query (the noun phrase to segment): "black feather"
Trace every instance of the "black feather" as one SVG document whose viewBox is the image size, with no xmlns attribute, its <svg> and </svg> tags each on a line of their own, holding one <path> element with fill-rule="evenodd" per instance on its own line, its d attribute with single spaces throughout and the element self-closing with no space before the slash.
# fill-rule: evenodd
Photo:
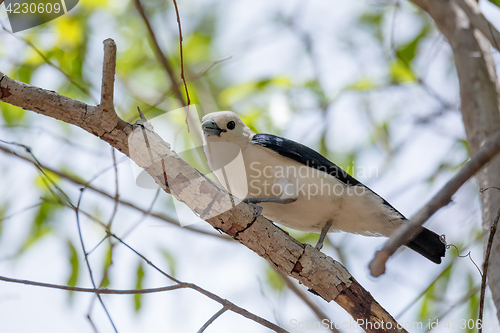
<svg viewBox="0 0 500 333">
<path fill-rule="evenodd" d="M 446 249 L 446 245 L 442 242 L 439 235 L 430 230 L 426 228 L 422 228 L 422 230 L 407 246 L 411 249 L 415 251 L 433 262 L 437 264 L 441 264 L 441 257 L 445 256 Z"/>
<path fill-rule="evenodd" d="M 405 217 L 384 199 L 377 194 L 372 190 L 353 177 L 341 168 L 314 150 L 304 145 L 288 139 L 268 134 L 255 134 L 251 140 L 251 143 L 257 144 L 272 150 L 281 155 L 294 160 L 309 167 L 322 171 L 336 178 L 343 183 L 349 186 L 361 186 L 367 189 L 383 200 L 383 204 L 389 207 L 396 212 L 403 218 Z"/>
</svg>

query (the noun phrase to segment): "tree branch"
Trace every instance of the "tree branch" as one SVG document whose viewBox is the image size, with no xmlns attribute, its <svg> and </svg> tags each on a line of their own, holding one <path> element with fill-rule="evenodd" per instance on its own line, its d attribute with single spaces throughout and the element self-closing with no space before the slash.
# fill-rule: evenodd
<svg viewBox="0 0 500 333">
<path fill-rule="evenodd" d="M 488 39 L 492 46 L 500 52 L 500 33 L 496 29 L 484 16 L 480 11 L 479 7 L 477 2 L 473 0 L 454 0 L 466 14 L 469 18 L 473 26 L 477 29 Z"/>
<path fill-rule="evenodd" d="M 184 203 L 194 212 L 216 229 L 227 234 L 270 262 L 272 266 L 286 275 L 293 277 L 328 302 L 335 301 L 341 306 L 356 320 L 361 320 L 365 323 L 390 323 L 392 328 L 391 332 L 405 332 L 392 317 L 350 274 L 342 265 L 309 245 L 300 243 L 263 216 L 259 215 L 256 207 L 245 203 L 219 187 L 179 157 L 152 129 L 148 123 L 129 124 L 120 119 L 112 130 L 104 129 L 102 111 L 98 108 L 61 96 L 56 93 L 19 82 L 0 73 L 0 100 L 57 119 L 73 124 L 91 133 L 96 133 L 101 138 L 130 157 L 136 164 L 148 172 L 162 189 L 173 195 L 176 199 Z M 368 332 L 381 332 L 372 325 L 364 328 Z"/>
<path fill-rule="evenodd" d="M 104 41 L 104 50 L 103 71 L 102 75 L 101 96 L 101 103 L 100 105 L 104 116 L 105 115 L 116 115 L 113 102 L 114 96 L 114 83 L 115 77 L 116 55 L 116 45 L 113 39 L 109 38 Z"/>
<path fill-rule="evenodd" d="M 129 290 L 121 290 L 102 288 L 85 288 L 68 286 L 46 283 L 39 282 L 20 279 L 8 278 L 9 277 L 0 276 L 0 281 L 22 284 L 36 286 L 69 291 L 82 292 L 101 294 L 129 295 L 154 293 L 179 289 L 186 288 L 186 286 L 179 284 L 164 287 L 156 288 L 143 289 Z"/>
<path fill-rule="evenodd" d="M 491 136 L 479 151 L 430 201 L 407 223 L 401 225 L 391 236 L 386 242 L 382 250 L 377 251 L 374 258 L 369 265 L 370 271 L 373 276 L 377 277 L 385 273 L 385 264 L 388 259 L 401 245 L 408 244 L 420 231 L 421 225 L 429 219 L 436 211 L 450 203 L 455 192 L 470 178 L 491 160 L 495 156 L 500 152 L 500 131 Z"/>
</svg>

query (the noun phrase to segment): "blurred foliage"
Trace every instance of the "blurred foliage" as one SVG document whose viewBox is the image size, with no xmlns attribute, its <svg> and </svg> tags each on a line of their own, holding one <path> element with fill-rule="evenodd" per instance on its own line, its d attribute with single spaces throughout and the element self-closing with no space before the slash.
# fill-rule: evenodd
<svg viewBox="0 0 500 333">
<path fill-rule="evenodd" d="M 136 280 L 135 289 L 142 289 L 143 287 L 143 281 L 145 274 L 143 267 L 143 261 L 141 260 L 137 268 L 136 273 Z M 134 297 L 134 304 L 136 312 L 140 311 L 141 305 L 141 300 L 143 295 L 141 294 L 135 294 Z"/>
<path fill-rule="evenodd" d="M 60 205 L 54 202 L 44 201 L 40 205 L 35 216 L 28 236 L 25 240 L 23 245 L 20 250 L 20 253 L 27 250 L 37 242 L 53 230 L 52 226 L 51 221 L 55 220 L 55 215 L 57 211 L 61 209 Z"/>
<path fill-rule="evenodd" d="M 488 1 L 495 5 L 499 7 L 500 7 L 500 0 L 490 0 Z"/>
<path fill-rule="evenodd" d="M 68 258 L 71 265 L 71 272 L 69 277 L 66 283 L 67 283 L 68 286 L 76 286 L 78 280 L 79 266 L 79 261 L 77 252 L 74 246 L 71 241 L 68 241 L 68 250 L 69 254 Z M 73 292 L 69 293 L 70 300 L 72 300 Z"/>
<path fill-rule="evenodd" d="M 176 260 L 174 256 L 168 251 L 164 249 L 160 251 L 161 252 L 166 260 L 168 264 L 169 270 L 171 276 L 175 277 L 176 273 Z"/>
<path fill-rule="evenodd" d="M 285 283 L 280 275 L 271 266 L 267 266 L 266 273 L 266 279 L 270 287 L 274 290 L 278 292 L 282 292 L 283 291 L 285 287 Z"/>
</svg>

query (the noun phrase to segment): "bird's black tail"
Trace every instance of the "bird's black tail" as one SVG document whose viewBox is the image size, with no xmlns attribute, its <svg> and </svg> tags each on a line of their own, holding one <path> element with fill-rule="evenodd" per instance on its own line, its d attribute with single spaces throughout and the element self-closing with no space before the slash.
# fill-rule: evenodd
<svg viewBox="0 0 500 333">
<path fill-rule="evenodd" d="M 441 241 L 440 236 L 426 228 L 421 229 L 423 230 L 406 246 L 415 251 L 433 262 L 437 264 L 441 264 L 441 257 L 445 257 L 446 245 Z"/>
</svg>

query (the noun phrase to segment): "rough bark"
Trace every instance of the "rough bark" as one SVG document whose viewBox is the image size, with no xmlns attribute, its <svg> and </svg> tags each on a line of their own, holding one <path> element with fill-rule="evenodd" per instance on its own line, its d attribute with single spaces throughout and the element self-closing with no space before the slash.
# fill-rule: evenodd
<svg viewBox="0 0 500 333">
<path fill-rule="evenodd" d="M 472 155 L 476 154 L 487 138 L 500 129 L 499 88 L 497 76 L 491 51 L 491 46 L 487 39 L 479 30 L 474 27 L 464 11 L 453 1 L 446 0 L 413 0 L 413 2 L 427 12 L 432 18 L 451 46 L 458 75 L 461 101 L 461 110 L 467 138 Z M 493 244 L 490 260 L 490 269 L 488 275 L 489 284 L 497 311 L 497 317 L 500 318 L 500 238 L 497 237 Z M 493 220 L 497 209 L 500 205 L 500 191 L 492 190 L 483 193 L 481 197 L 483 226 L 483 245 L 486 249 L 488 231 Z M 493 186 L 500 187 L 500 156 L 497 156 L 484 168 L 477 175 L 477 180 L 480 188 L 487 188 Z M 475 1 L 467 1 L 468 6 L 478 6 Z"/>
<path fill-rule="evenodd" d="M 222 231 L 270 262 L 277 270 L 298 280 L 313 292 L 329 302 L 333 300 L 347 310 L 355 320 L 364 320 L 366 332 L 380 332 L 383 324 L 387 332 L 406 332 L 376 301 L 369 293 L 360 286 L 342 265 L 309 245 L 300 243 L 263 216 L 258 216 L 258 209 L 241 201 L 216 185 L 202 174 L 184 161 L 154 132 L 149 124 L 141 121 L 135 124 L 129 124 L 114 116 L 110 116 L 111 108 L 107 108 L 105 113 L 100 106 L 91 106 L 60 95 L 54 92 L 31 86 L 12 79 L 0 72 L 0 100 L 77 126 L 99 137 L 128 156 L 138 165 L 146 170 L 163 189 L 184 203 L 194 212 L 218 230 Z"/>
</svg>

